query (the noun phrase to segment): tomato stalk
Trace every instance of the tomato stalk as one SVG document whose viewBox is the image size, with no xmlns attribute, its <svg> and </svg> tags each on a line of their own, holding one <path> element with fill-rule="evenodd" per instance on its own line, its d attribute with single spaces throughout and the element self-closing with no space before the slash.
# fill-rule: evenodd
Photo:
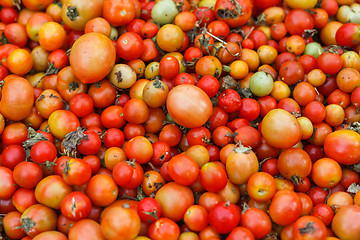
<svg viewBox="0 0 360 240">
<path fill-rule="evenodd" d="M 27 140 L 23 142 L 23 145 L 22 145 L 25 151 L 26 155 L 26 159 L 28 159 L 30 156 L 30 151 L 32 146 L 36 143 L 40 141 L 48 141 L 48 140 L 43 134 L 36 132 L 33 128 L 29 127 L 28 128 L 28 133 Z"/>
<path fill-rule="evenodd" d="M 71 21 L 75 21 L 76 17 L 80 16 L 79 15 L 79 14 L 76 7 L 75 6 L 73 7 L 68 6 L 67 8 L 67 12 L 66 14 L 70 19 Z"/>
<path fill-rule="evenodd" d="M 64 138 L 63 144 L 65 153 L 68 157 L 69 156 L 75 157 L 77 153 L 77 146 L 80 145 L 81 141 L 83 140 L 87 140 L 88 138 L 86 134 L 84 134 L 85 128 L 83 127 L 78 127 L 76 131 L 73 131 L 67 134 Z"/>
<path fill-rule="evenodd" d="M 225 41 L 224 41 L 216 36 L 207 31 L 205 31 L 207 32 L 205 33 L 209 35 L 215 39 L 220 42 L 220 46 L 230 53 L 232 55 L 235 57 L 239 57 L 240 53 L 236 53 L 234 54 L 227 49 L 226 46 L 227 42 Z M 218 52 L 218 51 L 219 50 L 215 51 Z"/>
<path fill-rule="evenodd" d="M 21 219 L 21 223 L 22 223 L 21 225 L 15 228 L 16 229 L 23 229 L 25 233 L 28 233 L 34 226 L 35 228 L 35 222 L 30 218 L 29 217 Z"/>
<path fill-rule="evenodd" d="M 358 122 L 354 122 L 350 124 L 349 125 L 346 129 L 348 129 L 354 131 L 358 133 L 360 133 L 360 123 Z M 356 105 L 357 109 L 356 112 L 358 115 L 358 111 L 359 111 L 357 106 Z"/>
<path fill-rule="evenodd" d="M 250 210 L 250 206 L 245 202 L 244 201 L 242 209 L 241 214 L 245 213 L 249 208 Z"/>
<path fill-rule="evenodd" d="M 141 212 L 152 217 L 156 219 L 157 220 L 158 220 L 157 213 L 158 212 L 156 209 L 150 212 L 146 211 L 143 211 Z"/>
<path fill-rule="evenodd" d="M 303 183 L 303 179 L 302 181 L 301 177 L 294 175 L 293 177 L 292 175 L 290 179 L 294 185 L 300 185 L 298 184 Z"/>
<path fill-rule="evenodd" d="M 347 192 L 355 194 L 360 191 L 360 185 L 359 185 L 354 182 L 348 187 Z"/>
<path fill-rule="evenodd" d="M 45 73 L 39 80 L 36 84 L 35 86 L 37 86 L 45 77 L 53 74 L 57 74 L 59 71 L 59 69 L 55 67 L 54 62 L 49 62 L 49 64 L 47 70 L 46 69 Z"/>
<path fill-rule="evenodd" d="M 237 153 L 242 153 L 246 154 L 251 152 L 252 150 L 252 148 L 250 147 L 244 147 L 241 143 L 241 142 L 240 140 L 237 144 L 236 142 L 235 148 L 232 150 Z"/>
</svg>

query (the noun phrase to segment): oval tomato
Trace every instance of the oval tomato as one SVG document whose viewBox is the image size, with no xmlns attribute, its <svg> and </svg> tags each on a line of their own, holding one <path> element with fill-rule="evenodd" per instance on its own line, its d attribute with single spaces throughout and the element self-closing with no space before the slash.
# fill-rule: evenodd
<svg viewBox="0 0 360 240">
<path fill-rule="evenodd" d="M 92 32 L 82 35 L 73 45 L 70 54 L 70 64 L 73 69 L 74 73 L 79 80 L 84 83 L 93 83 L 98 81 L 104 78 L 111 70 L 115 63 L 116 55 L 115 47 L 110 39 L 103 35 L 99 33 Z"/>
<path fill-rule="evenodd" d="M 5 83 L 2 88 L 1 95 L 2 95 L 0 103 L 0 111 L 3 116 L 8 119 L 14 121 L 19 121 L 24 119 L 29 116 L 32 110 L 32 107 L 34 103 L 34 92 L 33 87 L 28 80 L 21 77 L 15 75 L 11 75 L 4 79 Z"/>
<path fill-rule="evenodd" d="M 166 105 L 168 111 L 172 119 L 179 124 L 183 126 L 188 128 L 192 128 L 199 127 L 206 123 L 210 116 L 212 112 L 213 107 L 211 102 L 207 94 L 202 90 L 200 88 L 193 85 L 185 84 L 181 84 L 171 89 L 169 93 L 167 98 Z"/>
</svg>

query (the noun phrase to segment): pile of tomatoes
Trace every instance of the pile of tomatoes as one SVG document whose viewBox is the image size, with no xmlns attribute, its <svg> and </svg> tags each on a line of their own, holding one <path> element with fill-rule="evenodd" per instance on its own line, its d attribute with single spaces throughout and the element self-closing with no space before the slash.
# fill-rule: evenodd
<svg viewBox="0 0 360 240">
<path fill-rule="evenodd" d="M 255 239 L 310 240 L 360 240 L 360 56 L 360 0 L 135 0 L 0 0 L 0 135 L 0 238 L 30 240 L 177 240 Z"/>
</svg>

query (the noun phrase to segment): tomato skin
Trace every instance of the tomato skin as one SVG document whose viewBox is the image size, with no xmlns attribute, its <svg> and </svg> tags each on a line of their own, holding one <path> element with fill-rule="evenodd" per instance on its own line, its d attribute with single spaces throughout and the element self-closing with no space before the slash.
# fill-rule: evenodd
<svg viewBox="0 0 360 240">
<path fill-rule="evenodd" d="M 86 135 L 85 139 L 83 139 L 77 147 L 80 153 L 84 155 L 94 155 L 98 153 L 101 147 L 101 140 L 99 136 L 96 132 L 92 131 L 86 131 L 85 130 L 84 135 Z"/>
<path fill-rule="evenodd" d="M 130 163 L 126 162 L 118 162 L 114 167 L 112 171 L 112 173 L 114 180 L 119 186 L 126 187 L 131 182 L 134 170 Z"/>
<path fill-rule="evenodd" d="M 34 162 L 42 164 L 42 163 L 49 162 L 53 162 L 55 159 L 57 155 L 57 150 L 54 144 L 48 141 L 40 141 L 36 143 L 31 147 L 31 149 L 30 154 L 31 158 Z"/>
<path fill-rule="evenodd" d="M 281 109 L 275 109 L 268 112 L 268 113 L 264 118 L 262 122 L 261 132 L 266 141 L 271 145 L 278 148 L 289 148 L 296 144 L 301 138 L 301 128 L 299 123 L 295 117 L 286 111 Z M 281 124 L 276 124 L 276 122 L 280 123 L 278 119 L 282 119 Z"/>
<path fill-rule="evenodd" d="M 237 111 L 240 107 L 242 102 L 241 101 L 240 95 L 234 90 L 230 89 L 227 89 L 219 95 L 218 99 L 218 103 L 219 107 L 223 109 L 225 112 L 230 113 Z"/>
<path fill-rule="evenodd" d="M 149 236 L 154 240 L 160 240 L 164 239 L 173 240 L 179 239 L 178 238 L 180 234 L 180 229 L 178 225 L 172 220 L 167 218 L 159 218 L 159 219 L 151 224 L 149 228 Z"/>
<path fill-rule="evenodd" d="M 37 240 L 45 240 L 49 239 L 56 240 L 66 240 L 68 239 L 66 235 L 60 232 L 56 231 L 49 231 L 38 234 L 35 238 L 32 239 Z"/>
<path fill-rule="evenodd" d="M 257 172 L 250 176 L 247 186 L 247 191 L 251 199 L 252 199 L 258 202 L 266 202 L 270 200 L 274 195 L 276 190 L 276 186 L 275 179 L 269 174 L 265 172 Z"/>
<path fill-rule="evenodd" d="M 342 46 L 354 47 L 355 46 L 359 44 L 360 44 L 359 25 L 360 24 L 351 23 L 347 23 L 343 25 L 342 25 L 336 32 L 335 38 L 337 43 L 338 44 Z"/>
<path fill-rule="evenodd" d="M 244 227 L 235 227 L 230 233 L 227 238 L 227 240 L 235 240 L 239 239 L 246 240 L 255 240 L 255 238 L 251 231 Z"/>
<path fill-rule="evenodd" d="M 99 33 L 92 32 L 83 35 L 73 44 L 69 59 L 70 59 L 70 64 L 73 69 L 74 73 L 79 80 L 84 83 L 93 83 L 98 81 L 104 78 L 111 70 L 114 65 L 116 57 L 116 52 L 113 44 L 111 40 L 105 36 Z M 95 44 L 97 48 L 90 50 Z M 100 62 L 103 64 L 98 64 Z"/>
<path fill-rule="evenodd" d="M 35 189 L 35 196 L 38 202 L 48 207 L 50 207 L 54 209 L 60 209 L 61 205 L 61 202 L 65 197 L 67 195 L 72 191 L 72 187 L 66 183 L 65 182 L 60 176 L 56 175 L 53 175 L 46 177 L 39 182 Z"/>
<path fill-rule="evenodd" d="M 336 235 L 337 236 L 341 239 L 348 240 L 352 239 L 356 240 L 359 239 L 360 234 L 359 232 L 360 230 L 358 221 L 354 222 L 350 220 L 355 219 L 357 219 L 360 213 L 360 207 L 356 205 L 350 205 L 352 206 L 347 206 L 342 208 L 334 217 L 332 223 L 331 228 Z"/>
<path fill-rule="evenodd" d="M 101 16 L 102 10 L 103 0 L 93 0 L 89 1 L 85 0 L 76 1 L 72 0 L 67 0 L 63 2 L 61 14 L 62 15 L 62 19 L 68 28 L 78 31 L 83 31 L 87 22 L 93 18 Z M 77 15 L 72 13 L 72 9 L 76 8 Z"/>
<path fill-rule="evenodd" d="M 214 206 L 209 212 L 209 225 L 217 232 L 221 234 L 229 233 L 234 228 L 239 224 L 240 220 L 240 208 L 236 205 L 229 202 L 220 202 Z"/>
<path fill-rule="evenodd" d="M 125 25 L 131 22 L 135 17 L 135 6 L 133 1 L 121 0 L 105 0 L 103 4 L 103 15 L 106 20 L 109 21 L 110 24 L 114 26 L 120 26 Z"/>
<path fill-rule="evenodd" d="M 167 98 L 166 105 L 170 115 L 174 121 L 185 127 L 192 128 L 199 127 L 206 123 L 210 116 L 212 112 L 213 107 L 211 102 L 207 94 L 199 88 L 193 85 L 186 84 L 182 84 L 175 87 L 171 89 L 169 93 Z"/>
<path fill-rule="evenodd" d="M 334 216 L 334 212 L 329 205 L 325 204 L 317 204 L 313 209 L 311 213 L 312 216 L 316 216 L 317 217 L 327 226 L 329 226 L 331 223 Z"/>
<path fill-rule="evenodd" d="M 138 203 L 137 210 L 137 212 L 142 222 L 151 223 L 157 220 L 161 215 L 161 207 L 159 203 L 153 198 L 148 197 L 143 199 Z M 155 218 L 156 215 L 157 218 Z"/>
<path fill-rule="evenodd" d="M 325 154 L 336 161 L 341 164 L 347 165 L 351 165 L 359 163 L 360 159 L 360 154 L 358 150 L 360 143 L 360 137 L 357 133 L 350 130 L 340 130 L 331 133 L 325 138 L 324 145 L 324 150 Z"/>
<path fill-rule="evenodd" d="M 301 36 L 303 33 L 305 29 L 313 29 L 314 27 L 314 21 L 310 13 L 309 13 L 302 9 L 294 9 L 286 16 L 285 20 L 285 24 L 288 31 L 291 35 L 297 35 Z"/>
<path fill-rule="evenodd" d="M 116 51 L 119 57 L 120 57 L 126 60 L 134 60 L 140 58 L 143 54 L 144 50 L 144 45 L 143 41 L 139 35 L 137 33 L 133 32 L 128 32 L 123 34 L 118 38 L 118 39 L 116 43 Z"/>
<path fill-rule="evenodd" d="M 13 171 L 8 168 L 1 166 L 0 167 L 0 175 L 2 180 L 0 183 L 0 199 L 4 200 L 7 199 L 11 198 L 12 194 L 13 195 L 17 188 L 16 184 L 13 177 Z"/>
<path fill-rule="evenodd" d="M 61 213 L 65 216 L 71 220 L 76 221 L 81 220 L 79 219 L 87 218 L 90 213 L 92 205 L 90 200 L 84 193 L 75 191 L 67 195 L 63 200 L 61 204 Z"/>
<path fill-rule="evenodd" d="M 200 181 L 204 188 L 209 192 L 218 192 L 223 189 L 226 185 L 227 184 L 226 171 L 221 167 L 215 163 L 214 162 L 210 162 L 205 164 L 201 167 L 200 174 Z"/>
<path fill-rule="evenodd" d="M 272 225 L 270 218 L 265 212 L 259 209 L 251 207 L 243 213 L 241 215 L 241 221 L 240 226 L 242 226 L 250 230 L 254 235 L 256 239 L 261 239 L 265 237 L 266 235 L 270 233 Z"/>
<path fill-rule="evenodd" d="M 336 74 L 341 70 L 343 63 L 341 58 L 338 54 L 329 52 L 324 52 L 319 56 L 317 60 L 318 68 L 322 70 L 325 74 L 329 74 L 332 75 Z"/>
<path fill-rule="evenodd" d="M 109 176 L 104 174 L 97 174 L 90 179 L 87 185 L 85 190 L 85 194 L 89 197 L 92 203 L 96 206 L 104 207 L 109 205 L 115 201 L 118 195 L 118 187 L 112 177 Z"/>
<path fill-rule="evenodd" d="M 199 175 L 199 168 L 196 162 L 190 156 L 184 155 L 177 155 L 175 156 L 169 160 L 168 167 L 168 172 L 171 178 L 177 183 L 183 185 L 190 185 L 194 183 L 197 179 Z"/>
<path fill-rule="evenodd" d="M 226 160 L 226 171 L 229 179 L 232 183 L 237 184 L 243 184 L 247 182 L 249 178 L 253 173 L 257 172 L 259 167 L 259 163 L 257 158 L 255 154 L 252 150 L 246 150 L 246 147 L 241 146 L 233 149 L 229 155 Z"/>
<path fill-rule="evenodd" d="M 42 178 L 43 177 L 43 173 L 40 167 L 36 164 L 32 162 L 28 162 L 24 161 L 16 165 L 13 171 L 13 176 L 16 183 L 18 185 L 21 187 L 31 189 L 31 188 L 35 188 L 36 186 Z"/>
<path fill-rule="evenodd" d="M 190 206 L 194 204 L 194 197 L 192 191 L 188 187 L 178 184 L 174 182 L 169 182 L 159 189 L 156 194 L 155 198 L 161 206 L 162 212 L 162 216 L 172 219 L 174 221 L 178 221 L 182 219 L 186 211 Z"/>
<path fill-rule="evenodd" d="M 1 114 L 6 118 L 13 121 L 19 121 L 24 119 L 30 115 L 34 101 L 34 91 L 32 86 L 29 81 L 21 77 L 14 75 L 10 75 L 4 79 L 5 83 L 3 86 L 1 93 L 0 110 Z"/>
<path fill-rule="evenodd" d="M 296 221 L 296 219 L 300 216 L 301 212 L 302 204 L 299 196 L 294 192 L 290 190 L 281 190 L 277 192 L 276 192 L 273 198 L 269 208 L 269 214 L 272 220 L 276 223 L 280 225 L 288 225 Z"/>
<path fill-rule="evenodd" d="M 326 227 L 322 222 L 321 220 L 316 217 L 312 216 L 304 216 L 302 217 L 301 217 L 297 220 L 296 221 L 293 226 L 293 231 L 292 229 L 294 239 L 325 239 L 327 235 Z"/>
<path fill-rule="evenodd" d="M 18 19 L 18 14 L 16 10 L 14 8 L 10 7 L 6 7 L 2 5 L 4 7 L 0 12 L 0 18 L 3 23 L 8 24 L 16 22 Z"/>
<path fill-rule="evenodd" d="M 70 102 L 73 96 L 77 95 L 79 93 L 85 93 L 87 90 L 87 85 L 81 82 L 75 75 L 71 66 L 67 66 L 62 69 L 61 69 L 57 75 L 57 87 L 56 85 L 57 90 L 65 101 Z M 73 101 L 77 100 L 75 98 Z M 86 111 L 83 112 L 86 113 Z"/>
<path fill-rule="evenodd" d="M 289 148 L 280 153 L 277 164 L 278 168 L 279 171 L 282 176 L 287 179 L 292 180 L 297 177 L 305 177 L 309 175 L 311 171 L 312 167 L 312 162 L 310 156 L 304 150 L 295 148 Z"/>
<path fill-rule="evenodd" d="M 24 231 L 20 228 L 21 229 L 17 228 L 22 224 L 20 222 L 21 214 L 20 212 L 14 211 L 5 215 L 5 217 L 3 217 L 3 229 L 7 237 L 11 238 L 12 239 L 19 239 L 25 236 L 26 235 Z"/>
<path fill-rule="evenodd" d="M 1 165 L 8 168 L 12 170 L 16 167 L 16 165 L 24 161 L 26 157 L 24 149 L 20 145 L 12 144 L 14 145 L 9 145 L 9 146 L 5 148 L 1 154 L 0 163 Z"/>
<path fill-rule="evenodd" d="M 73 131 L 76 131 L 79 126 L 80 128 L 80 123 L 78 118 L 77 118 L 75 114 L 67 110 L 56 110 L 56 111 L 52 113 L 49 117 L 48 122 L 51 133 L 57 138 L 61 140 L 69 133 Z"/>
<path fill-rule="evenodd" d="M 84 219 L 73 223 L 75 224 L 71 227 L 68 235 L 69 239 L 76 240 L 80 240 L 85 238 L 89 240 L 103 240 L 107 239 L 103 236 L 101 229 L 100 224 L 93 220 L 89 219 Z"/>
<path fill-rule="evenodd" d="M 140 231 L 140 225 L 141 223 L 140 218 L 135 210 L 119 206 L 115 206 L 110 209 L 104 213 L 101 222 L 101 230 L 106 239 L 114 239 L 122 240 L 133 239 L 137 236 Z"/>
<path fill-rule="evenodd" d="M 77 117 L 84 117 L 91 113 L 94 107 L 94 103 L 92 99 L 88 94 L 84 93 L 79 93 L 70 99 L 69 104 L 70 111 L 71 111 L 77 115 Z"/>
<path fill-rule="evenodd" d="M 29 237 L 33 238 L 37 235 L 43 232 L 55 230 L 56 228 L 56 222 L 57 216 L 56 212 L 52 209 L 41 204 L 36 204 L 31 206 L 22 213 L 21 218 L 21 223 L 24 224 L 24 221 L 31 221 L 35 224 L 31 227 L 29 228 L 23 228 L 25 232 Z"/>
<path fill-rule="evenodd" d="M 88 182 L 91 176 L 92 172 L 90 165 L 82 160 L 77 158 L 71 158 L 70 160 L 66 161 L 64 169 L 62 173 L 62 176 L 65 182 L 70 185 L 82 185 Z"/>
</svg>

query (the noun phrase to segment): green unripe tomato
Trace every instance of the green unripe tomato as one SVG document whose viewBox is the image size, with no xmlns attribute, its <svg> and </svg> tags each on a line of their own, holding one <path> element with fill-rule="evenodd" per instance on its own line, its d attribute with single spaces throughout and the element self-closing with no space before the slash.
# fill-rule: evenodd
<svg viewBox="0 0 360 240">
<path fill-rule="evenodd" d="M 260 97 L 269 95 L 271 92 L 273 88 L 273 80 L 270 74 L 266 73 L 267 72 L 259 71 L 261 72 L 257 72 L 251 76 L 249 84 L 250 89 L 253 94 Z"/>
<path fill-rule="evenodd" d="M 155 4 L 151 12 L 151 16 L 153 20 L 161 25 L 172 23 L 179 12 L 174 1 L 170 0 L 161 0 Z"/>
<path fill-rule="evenodd" d="M 312 43 L 307 44 L 305 47 L 304 53 L 303 54 L 315 56 L 313 57 L 318 58 L 324 51 L 322 47 L 319 43 L 315 42 L 310 42 Z"/>
</svg>

